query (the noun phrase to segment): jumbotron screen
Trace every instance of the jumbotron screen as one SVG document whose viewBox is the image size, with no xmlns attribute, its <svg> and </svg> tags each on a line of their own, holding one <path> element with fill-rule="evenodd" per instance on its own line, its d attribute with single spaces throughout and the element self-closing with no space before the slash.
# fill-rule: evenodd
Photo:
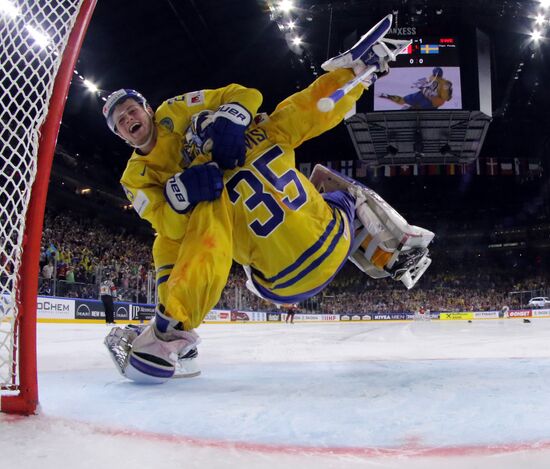
<svg viewBox="0 0 550 469">
<path fill-rule="evenodd" d="M 390 74 L 374 83 L 374 111 L 379 111 L 413 109 L 422 110 L 451 109 L 462 109 L 462 95 L 461 90 L 459 52 L 456 37 L 423 37 L 414 39 L 408 50 L 397 57 L 395 62 L 390 63 Z"/>
</svg>

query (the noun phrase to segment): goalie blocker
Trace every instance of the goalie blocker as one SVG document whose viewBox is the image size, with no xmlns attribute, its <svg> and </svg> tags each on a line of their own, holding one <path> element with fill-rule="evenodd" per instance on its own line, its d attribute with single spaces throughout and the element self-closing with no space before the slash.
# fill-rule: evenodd
<svg viewBox="0 0 550 469">
<path fill-rule="evenodd" d="M 340 190 L 349 192 L 356 200 L 355 238 L 350 253 L 349 259 L 361 270 L 373 278 L 391 277 L 401 282 L 409 289 L 413 287 L 432 262 L 427 248 L 434 237 L 433 232 L 410 224 L 392 207 L 374 191 L 362 185 L 356 181 L 321 165 L 316 165 L 310 179 L 319 192 L 331 192 Z"/>
</svg>

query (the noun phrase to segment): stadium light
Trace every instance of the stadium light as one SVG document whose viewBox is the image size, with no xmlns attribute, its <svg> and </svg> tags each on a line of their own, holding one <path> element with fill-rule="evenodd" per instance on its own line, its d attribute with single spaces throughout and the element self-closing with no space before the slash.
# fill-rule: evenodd
<svg viewBox="0 0 550 469">
<path fill-rule="evenodd" d="M 540 0 L 540 3 L 541 7 L 545 9 L 549 7 L 550 5 L 550 0 Z"/>
<path fill-rule="evenodd" d="M 287 26 L 289 30 L 293 30 L 295 27 L 295 22 L 293 21 L 289 21 L 287 24 Z"/>
<path fill-rule="evenodd" d="M 540 25 L 544 23 L 545 21 L 545 16 L 539 13 L 536 18 L 535 21 L 537 25 Z"/>
<path fill-rule="evenodd" d="M 292 39 L 292 44 L 296 46 L 297 46 L 301 45 L 302 41 L 302 39 L 300 37 L 296 36 Z"/>
<path fill-rule="evenodd" d="M 537 42 L 541 39 L 542 35 L 540 31 L 538 30 L 536 30 L 531 33 L 531 35 L 532 39 L 536 42 Z"/>
<path fill-rule="evenodd" d="M 0 13 L 5 14 L 11 18 L 14 18 L 18 16 L 20 12 L 19 8 L 14 4 L 11 2 L 7 0 L 0 0 Z"/>
<path fill-rule="evenodd" d="M 292 9 L 294 8 L 294 5 L 292 1 L 290 0 L 282 0 L 279 4 L 278 6 L 281 11 L 285 13 L 287 13 Z"/>
<path fill-rule="evenodd" d="M 48 35 L 40 31 L 36 28 L 31 25 L 26 25 L 26 28 L 29 32 L 31 36 L 36 42 L 40 47 L 45 48 L 47 47 L 50 41 L 50 39 Z"/>
<path fill-rule="evenodd" d="M 90 92 L 95 93 L 98 91 L 98 87 L 93 83 L 90 81 L 86 79 L 84 79 L 84 84 L 88 89 Z"/>
</svg>

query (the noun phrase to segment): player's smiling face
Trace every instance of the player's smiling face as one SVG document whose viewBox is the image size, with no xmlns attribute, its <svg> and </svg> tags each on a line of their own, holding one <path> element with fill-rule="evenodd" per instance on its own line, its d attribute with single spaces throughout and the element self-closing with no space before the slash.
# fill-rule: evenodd
<svg viewBox="0 0 550 469">
<path fill-rule="evenodd" d="M 147 112 L 143 105 L 132 99 L 128 99 L 117 105 L 113 113 L 113 120 L 117 133 L 124 139 L 133 146 L 139 147 L 145 143 L 150 138 L 153 127 L 153 120 L 151 114 Z"/>
</svg>

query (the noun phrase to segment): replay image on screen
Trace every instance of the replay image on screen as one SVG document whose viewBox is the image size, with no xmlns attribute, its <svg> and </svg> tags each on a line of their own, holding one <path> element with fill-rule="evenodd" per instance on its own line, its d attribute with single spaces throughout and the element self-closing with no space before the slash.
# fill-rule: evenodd
<svg viewBox="0 0 550 469">
<path fill-rule="evenodd" d="M 413 67 L 396 67 L 391 69 L 389 74 L 374 83 L 374 111 L 403 110 L 412 109 L 417 110 L 462 109 L 462 102 L 460 76 L 460 66 L 415 66 Z"/>
</svg>

